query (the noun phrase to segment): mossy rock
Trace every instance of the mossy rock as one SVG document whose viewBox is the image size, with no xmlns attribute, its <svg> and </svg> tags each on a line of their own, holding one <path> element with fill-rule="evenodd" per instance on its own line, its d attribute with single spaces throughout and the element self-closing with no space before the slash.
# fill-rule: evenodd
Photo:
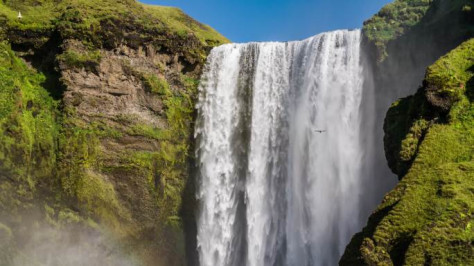
<svg viewBox="0 0 474 266">
<path fill-rule="evenodd" d="M 64 0 L 22 1 L 8 0 L 0 3 L 0 19 L 5 22 L 1 28 L 14 43 L 24 42 L 31 37 L 38 39 L 33 42 L 37 48 L 46 40 L 55 28 L 59 30 L 63 39 L 77 39 L 97 45 L 113 46 L 122 41 L 132 46 L 152 40 L 157 35 L 168 35 L 168 38 L 161 40 L 167 42 L 173 41 L 188 42 L 194 39 L 202 46 L 211 47 L 221 43 L 229 42 L 228 40 L 211 28 L 196 21 L 177 8 L 145 5 L 133 0 L 103 1 L 98 5 L 96 1 L 86 0 Z M 18 11 L 22 11 L 23 19 L 17 19 Z M 179 38 L 172 38 L 173 34 Z M 196 53 L 200 49 L 193 49 Z M 25 34 L 12 34 L 21 32 Z M 123 31 L 124 27 L 128 31 Z"/>
<path fill-rule="evenodd" d="M 191 180 L 188 167 L 192 159 L 192 137 L 195 102 L 200 71 L 211 48 L 229 41 L 213 29 L 194 20 L 176 8 L 147 6 L 132 0 L 111 1 L 69 0 L 37 0 L 25 1 L 9 0 L 0 2 L 0 38 L 5 40 L 0 45 L 0 170 L 0 223 L 10 226 L 14 240 L 22 238 L 17 229 L 31 212 L 35 212 L 33 223 L 59 228 L 79 227 L 82 231 L 101 235 L 122 248 L 124 253 L 136 255 L 145 265 L 182 265 L 186 259 L 183 231 L 186 223 L 192 223 L 192 210 L 183 215 L 182 209 L 193 204 L 192 191 L 184 191 Z M 131 95 L 138 103 L 136 109 L 147 114 L 142 117 L 130 113 L 110 114 L 102 105 L 106 100 L 128 102 L 122 99 Z M 115 82 L 128 81 L 117 92 L 108 94 L 109 74 L 117 69 Z M 107 90 L 99 89 L 87 95 L 78 93 L 91 89 L 88 84 L 77 82 L 89 78 L 103 83 Z M 88 103 L 88 109 L 79 109 L 83 103 Z M 22 19 L 17 18 L 18 10 L 24 15 Z M 21 250 L 13 244 L 12 250 Z"/>
<path fill-rule="evenodd" d="M 446 110 L 430 100 L 428 88 L 422 88 L 416 95 L 400 101 L 393 106 L 388 115 L 385 128 L 387 132 L 386 145 L 387 151 L 397 163 L 392 163 L 402 179 L 395 189 L 385 196 L 384 200 L 371 217 L 366 228 L 353 238 L 340 262 L 340 265 L 474 265 L 474 234 L 472 227 L 474 219 L 474 102 L 470 95 L 473 89 L 474 65 L 474 39 L 471 39 L 440 59 L 428 69 L 424 84 L 436 83 L 439 88 L 457 89 L 456 100 L 451 102 Z M 406 153 L 411 160 L 411 165 L 404 165 L 405 170 L 400 172 L 399 162 L 403 162 Z M 421 129 L 424 133 L 422 138 L 416 138 Z M 415 154 L 411 146 L 416 144 Z M 459 83 L 467 84 L 460 88 Z M 423 121 L 431 121 L 428 125 Z"/>
<path fill-rule="evenodd" d="M 435 41 L 440 42 L 432 45 L 432 47 L 450 45 L 445 40 L 458 41 L 461 36 L 474 36 L 474 29 L 472 26 L 472 13 L 467 9 L 474 4 L 472 0 L 397 0 L 386 5 L 375 15 L 368 20 L 364 22 L 363 31 L 364 36 L 369 43 L 371 43 L 376 53 L 376 59 L 379 63 L 385 61 L 393 53 L 396 58 L 397 49 L 405 44 L 409 46 L 413 37 L 420 36 L 428 42 Z M 424 57 L 421 53 L 420 58 Z"/>
</svg>

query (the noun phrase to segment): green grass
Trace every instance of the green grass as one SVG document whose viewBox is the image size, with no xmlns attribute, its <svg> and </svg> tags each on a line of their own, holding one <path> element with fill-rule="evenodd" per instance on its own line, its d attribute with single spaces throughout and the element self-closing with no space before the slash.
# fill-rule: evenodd
<svg viewBox="0 0 474 266">
<path fill-rule="evenodd" d="M 59 16 L 58 7 L 53 1 L 16 1 L 9 0 L 0 2 L 0 20 L 3 18 L 6 24 L 5 26 L 22 30 L 47 30 L 53 28 L 54 19 Z M 23 18 L 21 19 L 17 19 L 18 12 L 22 12 Z M 39 4 L 32 4 L 37 3 Z"/>
<path fill-rule="evenodd" d="M 30 190 L 34 190 L 39 179 L 49 177 L 53 170 L 56 158 L 56 147 L 55 139 L 58 133 L 58 127 L 56 121 L 57 114 L 56 109 L 58 104 L 41 85 L 45 81 L 45 77 L 29 69 L 20 59 L 16 57 L 7 44 L 0 42 L 0 85 L 1 89 L 0 96 L 0 168 L 8 172 L 13 172 L 18 180 L 27 181 Z"/>
<path fill-rule="evenodd" d="M 96 45 L 105 41 L 100 39 L 113 37 L 108 34 L 122 34 L 121 27 L 130 26 L 136 29 L 137 34 L 131 38 L 142 38 L 148 39 L 155 37 L 150 35 L 161 33 L 174 34 L 184 39 L 189 38 L 189 35 L 195 36 L 203 46 L 214 46 L 229 41 L 213 29 L 196 21 L 177 8 L 145 5 L 132 0 L 122 0 L 118 1 L 108 0 L 101 1 L 100 4 L 92 0 L 66 0 L 56 1 L 52 0 L 32 1 L 17 1 L 9 0 L 0 2 L 0 31 L 29 31 L 42 33 L 51 32 L 54 28 L 59 29 L 64 38 L 75 37 L 85 42 L 91 42 Z M 18 11 L 22 11 L 23 19 L 17 19 Z M 48 36 L 41 36 L 44 43 Z M 43 42 L 37 40 L 39 44 Z"/>
<path fill-rule="evenodd" d="M 169 7 L 147 5 L 143 5 L 146 12 L 150 13 L 156 18 L 163 22 L 173 31 L 177 33 L 182 36 L 186 36 L 189 34 L 193 34 L 197 36 L 200 41 L 209 45 L 215 45 L 219 43 L 226 43 L 230 41 L 224 37 L 207 25 L 201 23 L 196 21 L 177 8 Z"/>
</svg>

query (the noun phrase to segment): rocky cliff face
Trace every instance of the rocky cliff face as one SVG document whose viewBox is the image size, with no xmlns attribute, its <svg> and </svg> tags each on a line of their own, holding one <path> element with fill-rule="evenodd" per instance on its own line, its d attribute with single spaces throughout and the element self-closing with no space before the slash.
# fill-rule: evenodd
<svg viewBox="0 0 474 266">
<path fill-rule="evenodd" d="M 228 41 L 211 29 L 195 21 L 177 9 L 142 5 L 132 0 L 109 1 L 73 0 L 2 0 L 0 8 L 0 265 L 65 265 L 79 262 L 91 265 L 183 265 L 187 257 L 193 263 L 193 181 L 188 173 L 192 157 L 191 138 L 197 80 L 206 56 L 211 47 Z M 384 200 L 368 221 L 367 227 L 353 238 L 340 262 L 341 265 L 473 265 L 473 207 L 474 176 L 473 45 L 474 27 L 473 0 L 398 0 L 384 8 L 364 25 L 365 47 L 374 71 L 378 105 L 376 112 L 386 114 L 384 146 L 389 165 L 402 181 Z M 191 231 L 187 240 L 185 230 Z M 24 18 L 17 18 L 19 10 Z"/>
<path fill-rule="evenodd" d="M 228 41 L 210 28 L 195 21 L 177 9 L 143 5 L 131 0 L 94 2 L 85 0 L 44 1 L 23 1 L 7 0 L 0 3 L 0 35 L 3 39 L 0 46 L 0 69 L 2 90 L 0 94 L 0 189 L 0 265 L 23 265 L 33 261 L 55 266 L 73 259 L 62 249 L 71 247 L 86 258 L 92 256 L 101 257 L 101 265 L 119 265 L 117 261 L 148 265 L 184 265 L 186 258 L 184 229 L 193 230 L 193 181 L 188 173 L 192 146 L 191 139 L 195 97 L 199 75 L 207 54 L 214 46 Z M 17 11 L 22 11 L 23 19 L 17 19 Z M 55 250 L 46 249 L 47 245 L 59 247 Z M 37 236 L 40 231 L 52 232 Z"/>
<path fill-rule="evenodd" d="M 474 235 L 471 230 L 473 206 L 472 181 L 474 174 L 472 166 L 474 153 L 472 104 L 473 51 L 474 24 L 472 11 L 473 1 L 397 1 L 384 8 L 380 13 L 366 23 L 364 27 L 367 51 L 377 48 L 378 53 L 372 55 L 372 64 L 375 74 L 375 85 L 378 95 L 378 110 L 388 110 L 383 127 L 385 152 L 389 166 L 401 181 L 397 187 L 386 195 L 382 203 L 369 219 L 367 227 L 353 238 L 341 260 L 339 265 L 470 265 L 474 263 Z M 389 102 L 398 97 L 404 97 L 412 93 L 416 94 L 399 100 L 389 106 Z"/>
</svg>

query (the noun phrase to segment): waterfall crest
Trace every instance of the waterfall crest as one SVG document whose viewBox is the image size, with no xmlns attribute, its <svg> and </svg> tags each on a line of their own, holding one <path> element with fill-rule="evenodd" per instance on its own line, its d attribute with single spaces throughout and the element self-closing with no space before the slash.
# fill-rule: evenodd
<svg viewBox="0 0 474 266">
<path fill-rule="evenodd" d="M 196 129 L 198 166 L 199 170 L 197 196 L 199 203 L 197 222 L 199 259 L 202 266 L 319 265 L 335 265 L 352 235 L 360 229 L 365 221 L 360 218 L 360 203 L 364 188 L 363 158 L 365 153 L 361 105 L 363 96 L 363 69 L 360 58 L 361 31 L 337 31 L 318 35 L 303 41 L 284 43 L 227 44 L 212 50 L 201 80 Z"/>
</svg>

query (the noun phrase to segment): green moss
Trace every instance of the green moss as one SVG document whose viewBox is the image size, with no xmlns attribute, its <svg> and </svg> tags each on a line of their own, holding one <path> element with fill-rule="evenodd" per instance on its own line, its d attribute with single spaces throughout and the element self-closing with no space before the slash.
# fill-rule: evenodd
<svg viewBox="0 0 474 266">
<path fill-rule="evenodd" d="M 165 78 L 159 77 L 153 74 L 145 74 L 147 75 L 142 75 L 142 79 L 144 83 L 145 87 L 149 92 L 160 95 L 168 95 L 171 93 L 169 84 Z"/>
<path fill-rule="evenodd" d="M 58 16 L 57 5 L 52 1 L 16 1 L 8 0 L 6 1 L 0 2 L 0 18 L 6 23 L 3 25 L 13 28 L 23 30 L 35 30 L 44 31 L 53 28 L 53 19 Z M 19 10 L 22 12 L 23 18 L 19 19 L 17 18 Z"/>
<path fill-rule="evenodd" d="M 125 151 L 119 155 L 119 163 L 115 165 L 107 165 L 102 168 L 106 172 L 111 172 L 116 170 L 133 174 L 139 175 L 146 178 L 150 185 L 153 181 L 154 175 L 154 167 L 156 160 L 156 152 L 144 151 L 133 151 L 129 150 Z"/>
<path fill-rule="evenodd" d="M 161 178 L 162 197 L 160 199 L 160 205 L 164 209 L 170 210 L 165 215 L 168 217 L 178 216 L 181 205 L 181 194 L 185 185 L 187 174 L 187 161 L 189 154 L 189 142 L 193 110 L 194 102 L 191 96 L 193 92 L 186 90 L 167 97 L 164 101 L 168 126 L 164 135 L 170 137 L 170 139 L 162 141 L 160 145 L 160 151 L 158 155 L 158 172 Z"/>
<path fill-rule="evenodd" d="M 472 6 L 470 5 L 464 5 L 462 9 L 463 12 L 471 12 L 472 10 Z"/>
<path fill-rule="evenodd" d="M 414 123 L 410 128 L 408 133 L 405 138 L 402 142 L 401 149 L 399 154 L 402 161 L 410 161 L 415 156 L 422 138 L 429 126 L 429 122 L 423 119 L 421 119 L 414 122 Z"/>
<path fill-rule="evenodd" d="M 409 172 L 398 186 L 403 192 L 398 195 L 388 195 L 385 202 L 379 209 L 395 204 L 393 210 L 381 221 L 372 237 L 378 247 L 383 247 L 391 256 L 393 261 L 400 260 L 407 265 L 414 265 L 423 264 L 427 261 L 433 261 L 438 265 L 472 265 L 472 250 L 469 243 L 474 239 L 474 234 L 466 230 L 468 223 L 472 222 L 473 198 L 471 191 L 474 187 L 473 176 L 472 148 L 474 144 L 474 134 L 465 135 L 466 131 L 460 131 L 438 125 L 434 125 L 430 130 L 422 145 L 415 162 Z M 408 236 L 410 240 L 406 242 L 401 250 L 397 248 L 397 244 Z"/>
<path fill-rule="evenodd" d="M 426 85 L 429 89 L 430 96 L 429 100 L 434 104 L 444 108 L 449 107 L 456 101 L 460 100 L 466 93 L 467 87 L 472 87 L 472 84 L 468 84 L 474 76 L 474 70 L 471 68 L 474 60 L 474 40 L 471 40 L 464 43 L 454 51 L 444 56 L 434 64 L 428 68 L 425 79 Z M 470 97 L 471 91 L 468 91 L 468 97 Z"/>
<path fill-rule="evenodd" d="M 399 100 L 394 103 L 388 111 L 384 123 L 384 143 L 385 153 L 389 166 L 393 172 L 397 174 L 401 177 L 405 175 L 411 165 L 421 143 L 431 123 L 432 115 L 432 108 L 426 103 L 423 89 L 420 89 L 414 96 L 410 96 Z"/>
<path fill-rule="evenodd" d="M 188 165 L 195 98 L 197 91 L 197 76 L 211 47 L 229 41 L 212 29 L 195 21 L 177 9 L 146 6 L 132 0 L 106 1 L 78 0 L 0 0 L 0 37 L 22 52 L 18 53 L 33 61 L 31 65 L 49 73 L 37 73 L 19 59 L 6 43 L 0 45 L 0 154 L 0 222 L 16 230 L 24 217 L 21 212 L 37 209 L 43 215 L 39 220 L 55 227 L 79 225 L 91 230 L 105 230 L 140 252 L 146 249 L 144 257 L 164 257 L 165 265 L 175 265 L 184 258 L 183 233 L 180 212 L 185 184 L 189 180 Z M 152 62 L 147 67 L 156 68 L 153 72 L 146 68 L 138 69 L 128 64 L 129 73 L 143 82 L 146 97 L 153 97 L 153 103 L 162 104 L 162 111 L 156 117 L 157 125 L 150 125 L 131 115 L 117 115 L 114 119 L 104 114 L 84 115 L 68 103 L 55 101 L 48 91 L 61 92 L 59 76 L 72 68 L 83 68 L 88 72 L 96 72 L 104 50 L 112 51 L 123 46 L 139 51 L 150 50 L 176 58 L 189 74 L 180 76 L 179 68 L 166 67 L 165 62 Z M 18 11 L 22 11 L 23 19 L 16 18 Z M 61 98 L 61 93 L 56 93 L 56 99 Z M 78 97 L 75 103 L 85 100 Z"/>
<path fill-rule="evenodd" d="M 56 122 L 57 112 L 56 113 L 57 103 L 41 85 L 46 78 L 42 75 L 34 72 L 18 59 L 6 44 L 0 43 L 0 85 L 2 89 L 0 93 L 0 171 L 4 173 L 11 179 L 21 183 L 16 193 L 31 198 L 39 183 L 49 182 L 55 168 L 57 146 L 55 140 L 58 134 L 58 126 Z M 9 206 L 8 202 L 2 202 L 3 206 Z M 1 200 L 9 201 L 7 196 Z"/>
<path fill-rule="evenodd" d="M 168 139 L 171 137 L 167 131 L 160 128 L 156 127 L 146 124 L 142 124 L 138 123 L 133 125 L 126 130 L 127 134 L 134 136 L 143 136 L 151 139 L 160 140 Z"/>
<path fill-rule="evenodd" d="M 97 158 L 99 151 L 99 140 L 97 134 L 93 129 L 77 125 L 73 119 L 65 118 L 63 122 L 63 126 L 64 128 L 60 136 L 59 141 L 61 149 L 59 155 L 60 155 L 59 176 L 61 180 L 61 185 L 64 191 L 71 197 L 77 196 L 79 184 L 84 177 L 85 173 L 99 166 L 99 162 Z"/>
<path fill-rule="evenodd" d="M 97 135 L 102 138 L 109 138 L 116 139 L 120 139 L 124 136 L 123 132 L 113 127 L 109 126 L 106 124 L 101 123 L 99 124 L 93 124 L 95 127 L 97 131 Z"/>
<path fill-rule="evenodd" d="M 79 202 L 89 215 L 96 218 L 106 228 L 115 232 L 117 236 L 127 232 L 121 232 L 124 230 L 123 225 L 130 220 L 130 214 L 126 210 L 122 208 L 119 202 L 113 185 L 105 179 L 105 177 L 91 171 L 87 171 L 78 182 L 76 191 Z"/>
<path fill-rule="evenodd" d="M 149 178 L 150 185 L 156 193 L 156 198 L 158 202 L 163 222 L 172 225 L 177 225 L 175 217 L 179 217 L 183 190 L 188 176 L 188 161 L 190 154 L 190 147 L 189 143 L 192 127 L 195 98 L 197 91 L 198 81 L 183 74 L 180 78 L 182 89 L 171 88 L 165 80 L 154 75 L 134 71 L 132 74 L 139 77 L 143 82 L 147 90 L 160 96 L 162 101 L 166 123 L 165 127 L 155 127 L 147 124 L 135 123 L 133 117 L 120 117 L 121 122 L 128 125 L 126 133 L 133 136 L 141 136 L 159 141 L 159 151 L 155 153 L 128 153 L 123 155 L 119 169 L 136 169 L 138 165 Z"/>
<path fill-rule="evenodd" d="M 77 224 L 83 221 L 83 219 L 78 213 L 73 211 L 69 209 L 63 209 L 58 212 L 58 222 L 64 224 Z"/>
<path fill-rule="evenodd" d="M 100 169 L 103 169 L 103 160 L 100 148 L 100 138 L 118 138 L 122 137 L 122 133 L 104 124 L 97 121 L 88 125 L 76 117 L 74 111 L 68 109 L 62 123 L 63 128 L 60 135 L 59 141 L 60 147 L 58 171 L 58 176 L 61 183 L 61 190 L 69 198 L 77 200 L 77 206 L 81 211 L 81 218 L 77 217 L 74 213 L 62 211 L 58 215 L 57 219 L 61 222 L 68 222 L 83 221 L 89 217 L 101 224 L 101 227 L 113 232 L 116 237 L 125 235 L 130 232 L 129 225 L 131 221 L 131 214 L 120 203 L 113 182 L 101 173 Z"/>
<path fill-rule="evenodd" d="M 389 254 L 390 258 L 387 265 L 474 265 L 473 247 L 474 233 L 471 226 L 474 221 L 474 111 L 473 102 L 468 93 L 472 88 L 474 58 L 473 39 L 463 44 L 432 65 L 427 72 L 425 84 L 436 84 L 441 88 L 459 88 L 459 83 L 467 84 L 464 89 L 459 90 L 458 99 L 446 113 L 441 113 L 425 108 L 431 105 L 428 95 L 423 95 L 426 91 L 421 90 L 413 97 L 402 100 L 391 108 L 404 108 L 409 110 L 392 113 L 388 123 L 396 122 L 398 116 L 399 126 L 389 129 L 394 131 L 398 128 L 404 132 L 409 128 L 408 133 L 400 139 L 402 150 L 399 155 L 399 160 L 409 157 L 415 159 L 398 186 L 385 197 L 383 202 L 369 220 L 369 224 L 364 231 L 353 238 L 341 262 L 342 265 L 363 265 L 373 263 L 380 263 L 386 259 L 382 254 Z M 416 137 L 421 131 L 427 131 L 422 139 Z M 429 116 L 431 123 L 427 124 Z M 418 146 L 414 152 L 414 145 Z"/>
<path fill-rule="evenodd" d="M 74 68 L 85 68 L 90 71 L 93 71 L 95 67 L 99 66 L 101 59 L 101 55 L 99 50 L 85 51 L 81 53 L 72 50 L 68 50 L 57 57 L 60 61 L 64 63 L 68 66 Z"/>
</svg>

